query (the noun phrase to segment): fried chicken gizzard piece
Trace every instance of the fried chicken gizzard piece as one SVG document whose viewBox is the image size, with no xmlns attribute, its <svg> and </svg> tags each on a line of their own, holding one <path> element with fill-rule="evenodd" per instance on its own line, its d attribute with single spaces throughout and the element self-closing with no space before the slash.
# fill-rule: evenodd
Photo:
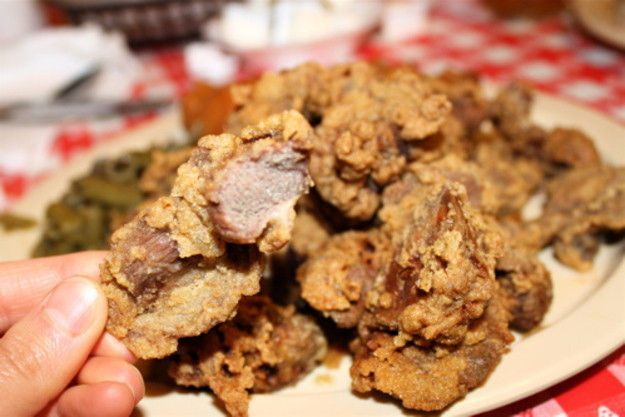
<svg viewBox="0 0 625 417">
<path fill-rule="evenodd" d="M 381 228 L 361 232 L 350 231 L 334 236 L 301 266 L 298 274 L 303 296 L 309 303 L 344 327 L 357 326 L 358 338 L 354 344 L 355 358 L 351 371 L 354 389 L 361 392 L 381 391 L 401 400 L 405 407 L 429 411 L 442 409 L 463 396 L 484 380 L 499 361 L 512 337 L 508 329 L 509 312 L 495 275 L 496 260 L 502 255 L 503 245 L 499 233 L 469 202 L 465 187 L 443 176 L 430 173 L 419 178 L 411 175 L 385 189 L 383 198 L 384 204 L 379 213 Z"/>
<path fill-rule="evenodd" d="M 512 338 L 506 324 L 508 313 L 499 295 L 495 294 L 487 306 L 483 315 L 472 324 L 471 331 L 467 336 L 480 335 L 476 343 L 461 343 L 457 345 L 448 345 L 433 343 L 427 346 L 421 346 L 412 339 L 398 345 L 396 335 L 392 332 L 377 330 L 370 331 L 365 338 L 358 339 L 354 349 L 356 353 L 350 372 L 353 381 L 352 385 L 355 390 L 364 393 L 376 390 L 387 394 L 401 401 L 402 405 L 407 408 L 426 411 L 439 411 L 465 396 L 469 391 L 483 383 L 499 362 Z"/>
<path fill-rule="evenodd" d="M 283 307 L 276 304 L 267 297 L 258 295 L 242 299 L 236 316 L 231 320 L 217 326 L 204 335 L 183 340 L 179 351 L 173 358 L 169 373 L 179 385 L 210 388 L 224 404 L 230 415 L 234 417 L 244 417 L 248 415 L 250 393 L 267 393 L 295 383 L 306 375 L 324 359 L 327 349 L 327 342 L 323 333 L 312 317 L 297 313 L 293 306 Z"/>
<path fill-rule="evenodd" d="M 312 145 L 312 128 L 298 112 L 288 111 L 268 118 L 256 125 L 245 129 L 238 136 L 227 134 L 203 137 L 188 161 L 179 168 L 171 194 L 160 198 L 140 211 L 133 220 L 115 232 L 111 242 L 111 251 L 101 266 L 102 284 L 109 301 L 108 331 L 125 343 L 134 354 L 141 358 L 161 358 L 176 351 L 179 338 L 199 335 L 234 316 L 239 298 L 257 293 L 264 262 L 262 253 L 276 250 L 287 244 L 295 214 L 293 207 L 298 197 L 307 191 L 311 184 L 308 172 L 309 151 Z"/>
<path fill-rule="evenodd" d="M 356 327 L 364 313 L 365 305 L 365 295 L 371 288 L 376 276 L 390 257 L 391 242 L 387 234 L 375 229 L 366 231 L 349 231 L 333 235 L 304 263 L 300 266 L 297 272 L 297 278 L 301 285 L 301 296 L 316 310 L 331 318 L 339 327 L 346 328 Z"/>
<path fill-rule="evenodd" d="M 526 160 L 541 164 L 540 170 L 542 175 L 550 177 L 570 169 L 594 167 L 601 165 L 601 158 L 592 139 L 578 129 L 558 127 L 548 131 L 532 123 L 530 115 L 534 98 L 532 87 L 516 82 L 512 82 L 502 89 L 497 96 L 490 104 L 489 109 L 492 121 L 499 131 L 512 152 Z"/>
<path fill-rule="evenodd" d="M 562 263 L 579 271 L 586 271 L 592 268 L 594 258 L 600 246 L 602 233 L 609 232 L 619 233 L 625 230 L 625 168 L 606 165 L 600 165 L 580 168 L 566 172 L 550 181 L 547 188 L 547 201 L 541 216 L 527 224 L 518 237 L 526 246 L 540 249 L 552 242 L 555 255 Z"/>
<path fill-rule="evenodd" d="M 359 340 L 350 373 L 357 391 L 379 390 L 399 399 L 406 408 L 429 411 L 440 410 L 462 397 L 471 389 L 483 382 L 500 360 L 507 346 L 513 339 L 508 329 L 509 315 L 495 276 L 495 266 L 502 249 L 501 238 L 469 203 L 464 188 L 456 183 L 444 181 L 439 183 L 424 184 L 383 209 L 382 219 L 404 218 L 408 221 L 402 234 L 395 231 L 394 256 L 377 277 L 372 290 L 366 296 L 366 310 L 358 326 Z"/>
</svg>

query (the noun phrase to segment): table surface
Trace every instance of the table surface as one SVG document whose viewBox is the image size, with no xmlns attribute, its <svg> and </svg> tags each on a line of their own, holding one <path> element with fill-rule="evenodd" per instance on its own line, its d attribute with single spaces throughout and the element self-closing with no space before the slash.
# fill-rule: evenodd
<svg viewBox="0 0 625 417">
<path fill-rule="evenodd" d="M 475 72 L 488 81 L 503 82 L 512 79 L 521 79 L 539 90 L 583 104 L 625 124 L 625 52 L 605 45 L 585 34 L 567 12 L 538 20 L 522 19 L 500 20 L 474 0 L 436 1 L 429 16 L 425 33 L 415 38 L 391 45 L 366 44 L 358 51 L 357 58 L 412 63 L 425 72 L 434 73 L 447 69 Z M 0 138 L 0 210 L 9 209 L 33 184 L 64 166 L 68 161 L 102 142 L 115 139 L 116 135 L 155 117 L 148 116 L 61 125 L 45 129 L 46 139 L 38 141 L 35 149 L 24 150 L 15 138 Z M 482 416 L 516 415 L 526 417 L 587 416 L 625 416 L 625 345 L 587 370 L 543 392 Z M 143 76 L 132 92 L 136 98 L 158 93 L 178 99 L 191 84 L 180 48 L 169 47 L 138 52 L 143 68 Z"/>
</svg>

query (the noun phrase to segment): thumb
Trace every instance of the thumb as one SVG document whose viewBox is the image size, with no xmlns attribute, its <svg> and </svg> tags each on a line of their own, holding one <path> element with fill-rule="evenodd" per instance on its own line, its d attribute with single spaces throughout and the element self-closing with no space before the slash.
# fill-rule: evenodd
<svg viewBox="0 0 625 417">
<path fill-rule="evenodd" d="M 0 340 L 0 408 L 5 415 L 17 416 L 34 415 L 62 392 L 76 375 L 103 331 L 107 314 L 106 299 L 97 284 L 86 278 L 75 277 L 64 280 L 52 290 L 42 303 L 8 330 Z"/>
</svg>

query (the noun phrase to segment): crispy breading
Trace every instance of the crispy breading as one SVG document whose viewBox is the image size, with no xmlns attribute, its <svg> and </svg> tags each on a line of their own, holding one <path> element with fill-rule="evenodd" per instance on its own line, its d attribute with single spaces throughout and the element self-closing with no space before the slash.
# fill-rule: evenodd
<svg viewBox="0 0 625 417">
<path fill-rule="evenodd" d="M 257 293 L 264 262 L 261 252 L 272 252 L 287 243 L 295 213 L 293 207 L 298 197 L 307 191 L 311 183 L 307 171 L 308 154 L 311 144 L 311 128 L 299 113 L 292 111 L 273 116 L 235 136 L 230 134 L 203 137 L 189 160 L 179 169 L 171 195 L 161 197 L 138 213 L 136 217 L 113 235 L 110 252 L 101 267 L 102 283 L 109 300 L 108 331 L 123 341 L 138 357 L 148 358 L 162 357 L 175 352 L 178 338 L 199 335 L 215 325 L 234 317 L 239 297 Z M 254 188 L 235 186 L 241 176 Z"/>
<path fill-rule="evenodd" d="M 394 333 L 381 330 L 371 330 L 354 345 L 355 355 L 354 362 L 350 370 L 355 390 L 366 393 L 372 390 L 378 390 L 398 399 L 407 408 L 428 411 L 438 411 L 462 397 L 469 391 L 482 383 L 499 362 L 512 338 L 507 328 L 507 311 L 497 294 L 494 294 L 483 315 L 473 323 L 467 334 L 466 342 L 456 345 L 434 343 L 423 345 L 409 339 L 399 339 Z"/>
<path fill-rule="evenodd" d="M 594 257 L 598 250 L 601 242 L 600 235 L 606 232 L 622 232 L 625 228 L 625 168 L 606 165 L 600 165 L 570 170 L 555 178 L 549 183 L 547 200 L 542 215 L 537 219 L 530 222 L 519 234 L 518 239 L 537 251 L 552 242 L 556 257 L 563 263 L 580 271 L 585 271 L 592 268 Z"/>
<path fill-rule="evenodd" d="M 297 271 L 297 278 L 301 285 L 301 296 L 315 309 L 330 317 L 341 327 L 355 327 L 361 318 L 365 308 L 365 295 L 371 288 L 376 276 L 389 256 L 387 252 L 390 247 L 390 241 L 387 235 L 375 229 L 370 231 L 349 231 L 332 236 L 315 252 L 310 257 Z"/>
<path fill-rule="evenodd" d="M 502 241 L 496 229 L 471 205 L 464 186 L 446 177 L 443 171 L 427 166 L 414 165 L 415 172 L 385 189 L 380 216 L 381 226 L 367 231 L 348 231 L 334 236 L 307 260 L 298 271 L 298 278 L 302 285 L 302 296 L 314 307 L 334 319 L 340 327 L 357 327 L 356 357 L 351 370 L 354 389 L 363 392 L 375 389 L 399 398 L 406 407 L 424 410 L 439 410 L 461 397 L 485 378 L 497 363 L 512 338 L 508 330 L 509 314 L 495 274 L 495 265 L 502 252 Z M 484 365 L 478 368 L 472 365 L 478 361 Z"/>
<path fill-rule="evenodd" d="M 199 387 L 208 386 L 224 403 L 231 417 L 243 417 L 248 416 L 249 392 L 264 393 L 273 391 L 294 383 L 303 377 L 322 361 L 326 353 L 327 343 L 322 331 L 312 318 L 295 312 L 294 306 L 286 307 L 278 306 L 265 296 L 255 296 L 242 299 L 236 316 L 231 320 L 218 326 L 201 336 L 184 340 L 169 369 L 169 374 L 181 385 Z"/>
<path fill-rule="evenodd" d="M 359 340 L 351 372 L 354 388 L 359 391 L 379 390 L 401 400 L 405 407 L 428 411 L 440 410 L 465 395 L 468 390 L 482 382 L 498 362 L 512 338 L 508 328 L 509 317 L 495 274 L 496 261 L 503 254 L 501 237 L 470 204 L 464 187 L 441 176 L 429 178 L 409 187 L 407 193 L 396 193 L 381 210 L 382 230 L 391 236 L 392 255 L 379 272 L 371 290 L 366 294 L 365 311 L 358 325 Z"/>
<path fill-rule="evenodd" d="M 410 69 L 387 70 L 361 62 L 325 68 L 316 64 L 306 64 L 280 74 L 266 74 L 256 83 L 235 87 L 233 95 L 239 108 L 231 115 L 228 131 L 236 131 L 247 123 L 254 122 L 260 117 L 282 109 L 293 108 L 308 116 L 315 127 L 316 136 L 309 170 L 317 191 L 325 201 L 334 206 L 346 217 L 362 221 L 371 219 L 379 206 L 379 197 L 375 186 L 382 187 L 400 176 L 405 167 L 407 148 L 437 132 L 450 111 L 450 104 L 444 96 L 435 92 L 425 77 Z"/>
</svg>

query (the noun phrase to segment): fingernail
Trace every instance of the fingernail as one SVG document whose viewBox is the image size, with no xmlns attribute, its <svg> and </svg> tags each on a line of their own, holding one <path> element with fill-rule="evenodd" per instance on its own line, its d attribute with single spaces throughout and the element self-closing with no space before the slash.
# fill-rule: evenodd
<svg viewBox="0 0 625 417">
<path fill-rule="evenodd" d="M 51 293 L 44 302 L 44 313 L 48 315 L 53 322 L 72 336 L 77 336 L 87 330 L 95 318 L 95 314 L 94 303 L 99 295 L 97 289 L 85 278 L 77 278 L 66 279 L 53 289 Z"/>
</svg>

